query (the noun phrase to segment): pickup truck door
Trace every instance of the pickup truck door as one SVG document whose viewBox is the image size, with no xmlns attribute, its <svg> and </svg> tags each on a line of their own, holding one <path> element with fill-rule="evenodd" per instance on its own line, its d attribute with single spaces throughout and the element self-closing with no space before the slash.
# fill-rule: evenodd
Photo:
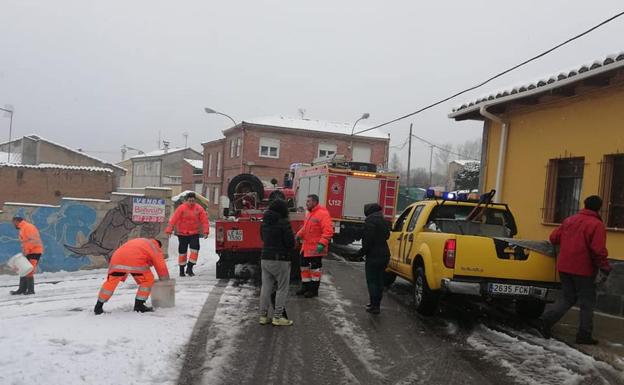
<svg viewBox="0 0 624 385">
<path fill-rule="evenodd" d="M 394 223 L 388 240 L 388 244 L 390 249 L 391 256 L 389 264 L 391 269 L 398 271 L 400 265 L 399 264 L 402 257 L 401 253 L 404 234 L 403 231 L 406 224 L 410 215 L 413 210 L 413 206 L 410 206 L 405 209 Z"/>
<path fill-rule="evenodd" d="M 412 263 L 418 249 L 419 244 L 418 237 L 421 228 L 416 228 L 425 205 L 419 205 L 414 208 L 409 221 L 408 225 L 404 228 L 401 246 L 398 270 L 405 275 L 410 275 L 412 272 Z"/>
</svg>

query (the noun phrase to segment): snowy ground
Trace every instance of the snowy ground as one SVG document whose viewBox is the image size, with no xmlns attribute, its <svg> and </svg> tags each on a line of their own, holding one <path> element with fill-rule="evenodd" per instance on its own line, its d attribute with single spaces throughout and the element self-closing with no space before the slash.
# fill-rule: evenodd
<svg viewBox="0 0 624 385">
<path fill-rule="evenodd" d="M 214 240 L 212 236 L 202 242 L 196 277 L 176 278 L 176 307 L 143 314 L 132 312 L 136 286 L 131 278 L 119 286 L 113 297 L 105 306 L 106 315 L 96 316 L 92 312 L 100 286 L 105 278 L 106 270 L 95 270 L 75 272 L 44 273 L 36 276 L 36 296 L 11 296 L 8 291 L 14 289 L 19 279 L 15 276 L 0 275 L 0 384 L 135 384 L 176 384 L 184 358 L 185 348 L 197 318 L 210 291 L 216 285 Z M 171 238 L 168 266 L 172 277 L 177 277 L 177 238 Z M 231 302 L 232 298 L 223 296 Z"/>
</svg>

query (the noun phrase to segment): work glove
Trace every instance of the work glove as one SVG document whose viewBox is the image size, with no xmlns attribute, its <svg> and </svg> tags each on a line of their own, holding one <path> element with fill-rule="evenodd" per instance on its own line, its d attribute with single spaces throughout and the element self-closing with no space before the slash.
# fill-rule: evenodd
<svg viewBox="0 0 624 385">
<path fill-rule="evenodd" d="M 318 242 L 316 250 L 318 254 L 319 253 L 320 253 L 324 250 L 325 246 L 323 244 L 319 243 Z"/>
</svg>

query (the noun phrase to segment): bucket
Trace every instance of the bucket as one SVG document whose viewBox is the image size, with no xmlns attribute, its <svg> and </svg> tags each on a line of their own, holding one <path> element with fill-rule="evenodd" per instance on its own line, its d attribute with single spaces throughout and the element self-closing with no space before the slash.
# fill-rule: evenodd
<svg viewBox="0 0 624 385">
<path fill-rule="evenodd" d="M 14 271 L 18 273 L 20 277 L 24 277 L 30 273 L 33 269 L 33 267 L 26 257 L 24 257 L 22 253 L 18 253 L 12 257 L 7 261 L 7 265 Z"/>
<path fill-rule="evenodd" d="M 175 279 L 171 279 L 163 281 L 160 280 L 155 282 L 152 288 L 151 297 L 152 305 L 155 307 L 163 307 L 161 308 L 174 307 L 175 305 Z"/>
</svg>

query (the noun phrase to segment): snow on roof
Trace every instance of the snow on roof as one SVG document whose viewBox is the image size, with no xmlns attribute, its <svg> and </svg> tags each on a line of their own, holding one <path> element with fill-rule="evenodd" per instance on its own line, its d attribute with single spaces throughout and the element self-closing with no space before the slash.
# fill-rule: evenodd
<svg viewBox="0 0 624 385">
<path fill-rule="evenodd" d="M 203 160 L 189 159 L 185 158 L 184 160 L 190 164 L 193 168 L 199 169 L 203 169 Z"/>
<path fill-rule="evenodd" d="M 162 155 L 169 154 L 177 152 L 184 150 L 190 150 L 195 151 L 190 147 L 186 147 L 184 148 L 170 148 L 167 150 L 161 149 L 152 151 L 147 153 L 135 155 L 130 158 L 131 159 L 162 156 Z"/>
<path fill-rule="evenodd" d="M 23 164 L 15 163 L 10 163 L 0 162 L 0 167 L 30 168 L 31 169 L 54 169 L 75 170 L 113 173 L 113 170 L 109 168 L 89 166 L 80 166 L 64 165 L 48 163 L 43 163 L 36 165 Z"/>
<path fill-rule="evenodd" d="M 73 149 L 69 147 L 47 139 L 35 134 L 26 135 L 29 139 L 44 141 L 56 146 L 81 155 L 83 156 L 120 170 L 127 171 L 125 168 L 116 165 L 99 158 L 89 155 L 84 152 Z"/>
<path fill-rule="evenodd" d="M 604 72 L 613 70 L 624 67 L 624 52 L 610 55 L 603 59 L 597 60 L 590 64 L 586 64 L 579 67 L 552 75 L 546 76 L 539 80 L 519 86 L 489 94 L 455 108 L 453 110 L 449 117 L 454 118 L 477 109 L 483 104 L 497 104 L 525 97 L 538 92 L 545 92 L 552 89 L 564 86 L 582 79 L 597 75 Z"/>
<path fill-rule="evenodd" d="M 21 158 L 21 153 L 12 151 L 10 154 L 10 160 L 9 157 L 9 153 L 0 151 L 0 162 L 17 163 L 21 163 L 22 159 Z"/>
<path fill-rule="evenodd" d="M 293 118 L 277 116 L 271 117 L 263 117 L 243 121 L 243 123 L 276 127 L 328 133 L 346 135 L 351 135 L 354 123 L 331 122 L 318 120 Z M 388 135 L 380 130 L 375 129 L 356 135 L 359 137 L 364 137 L 385 139 L 389 139 Z M 372 127 L 359 121 L 354 131 L 356 132 Z"/>
<path fill-rule="evenodd" d="M 468 164 L 475 163 L 480 163 L 480 161 L 467 159 L 465 160 L 456 160 L 452 161 L 452 163 L 456 163 L 460 165 L 465 166 Z"/>
</svg>

